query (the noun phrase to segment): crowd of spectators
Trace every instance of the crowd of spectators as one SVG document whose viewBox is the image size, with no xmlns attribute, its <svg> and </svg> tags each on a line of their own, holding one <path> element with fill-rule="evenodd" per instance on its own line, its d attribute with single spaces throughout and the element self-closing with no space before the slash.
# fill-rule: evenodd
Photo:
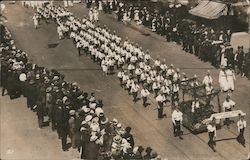
<svg viewBox="0 0 250 160">
<path fill-rule="evenodd" d="M 61 142 L 63 151 L 67 151 L 69 148 L 68 138 L 70 138 L 70 147 L 77 149 L 81 154 L 81 159 L 95 160 L 98 159 L 155 159 L 161 159 L 159 155 L 149 147 L 145 149 L 141 146 L 136 146 L 131 131 L 131 127 L 124 128 L 120 122 L 115 118 L 111 121 L 104 115 L 102 100 L 96 99 L 95 94 L 82 91 L 76 82 L 71 83 L 64 80 L 65 76 L 54 69 L 49 69 L 33 63 L 28 59 L 28 55 L 23 51 L 17 48 L 11 34 L 5 26 L 1 25 L 1 42 L 0 46 L 1 64 L 1 78 L 2 96 L 9 95 L 10 99 L 14 99 L 23 96 L 27 99 L 27 108 L 36 113 L 38 120 L 38 124 L 40 128 L 50 125 L 53 131 L 56 131 Z M 49 121 L 45 121 L 44 117 L 49 117 Z"/>
</svg>

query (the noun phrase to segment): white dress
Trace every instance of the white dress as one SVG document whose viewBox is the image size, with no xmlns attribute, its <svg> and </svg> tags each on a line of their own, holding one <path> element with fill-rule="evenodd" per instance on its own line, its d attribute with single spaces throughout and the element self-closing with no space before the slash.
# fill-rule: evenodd
<svg viewBox="0 0 250 160">
<path fill-rule="evenodd" d="M 137 10 L 135 10 L 134 19 L 136 22 L 140 20 L 139 17 L 139 11 Z"/>
<path fill-rule="evenodd" d="M 93 13 L 93 17 L 94 21 L 98 21 L 99 19 L 99 14 L 97 10 L 94 10 Z"/>
<path fill-rule="evenodd" d="M 226 68 L 227 64 L 227 57 L 226 59 L 225 54 L 222 54 L 221 57 L 221 66 L 225 66 Z"/>
<path fill-rule="evenodd" d="M 101 10 L 99 11 L 103 10 L 102 3 L 100 0 L 98 3 L 98 10 Z"/>
<path fill-rule="evenodd" d="M 226 91 L 228 91 L 229 87 L 228 81 L 227 77 L 226 72 L 225 73 L 222 69 L 219 74 L 219 82 L 221 90 Z"/>
<path fill-rule="evenodd" d="M 68 7 L 68 1 L 66 0 L 62 1 L 64 2 L 64 7 Z"/>
<path fill-rule="evenodd" d="M 37 28 L 38 24 L 38 20 L 36 16 L 34 16 L 33 19 L 35 28 Z"/>
<path fill-rule="evenodd" d="M 71 0 L 68 0 L 68 4 L 69 6 L 73 6 L 73 4 Z"/>
<path fill-rule="evenodd" d="M 93 21 L 94 16 L 93 18 L 93 12 L 91 11 L 89 11 L 89 20 L 92 21 Z"/>
<path fill-rule="evenodd" d="M 226 73 L 228 82 L 228 89 L 234 90 L 234 82 L 236 78 L 235 79 L 235 75 L 233 71 L 234 70 L 229 69 L 225 71 L 227 72 Z"/>
</svg>

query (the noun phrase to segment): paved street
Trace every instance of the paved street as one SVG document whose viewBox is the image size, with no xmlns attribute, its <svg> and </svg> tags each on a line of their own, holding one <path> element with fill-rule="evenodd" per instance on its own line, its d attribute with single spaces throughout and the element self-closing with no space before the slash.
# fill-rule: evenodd
<svg viewBox="0 0 250 160">
<path fill-rule="evenodd" d="M 215 154 L 207 145 L 208 138 L 207 133 L 196 135 L 191 134 L 188 130 L 184 129 L 183 142 L 173 136 L 172 131 L 172 124 L 170 116 L 170 106 L 166 108 L 167 117 L 161 121 L 157 120 L 156 104 L 152 97 L 150 100 L 151 105 L 145 109 L 140 101 L 134 104 L 131 97 L 120 87 L 116 75 L 108 76 L 104 76 L 101 68 L 94 63 L 89 57 L 84 56 L 78 57 L 76 49 L 70 39 L 59 40 L 54 22 L 47 24 L 43 23 L 36 31 L 34 28 L 32 18 L 33 14 L 33 10 L 25 8 L 18 4 L 7 5 L 5 16 L 8 18 L 7 26 L 10 30 L 18 47 L 26 52 L 33 61 L 33 62 L 49 68 L 54 68 L 66 75 L 66 79 L 71 82 L 76 81 L 83 90 L 89 92 L 95 92 L 97 97 L 103 100 L 105 113 L 108 115 L 109 119 L 116 118 L 125 126 L 132 126 L 136 144 L 141 144 L 144 146 L 150 146 L 164 157 L 168 157 L 169 160 L 241 160 L 245 159 L 249 151 L 249 126 L 245 134 L 247 143 L 246 148 L 242 147 L 235 139 L 220 141 L 216 144 L 217 151 Z M 70 150 L 69 152 L 63 153 L 60 148 L 60 144 L 55 133 L 51 132 L 49 128 L 39 130 L 37 124 L 35 114 L 27 109 L 23 98 L 11 101 L 6 97 L 1 97 L 1 135 L 1 158 L 4 159 L 73 159 L 79 156 L 76 151 Z M 218 88 L 218 78 L 219 70 L 213 68 L 210 64 L 201 62 L 195 56 L 182 52 L 181 47 L 173 43 L 168 43 L 161 37 L 153 33 L 149 36 L 145 36 L 130 26 L 126 26 L 116 21 L 112 15 L 100 15 L 100 25 L 106 25 L 112 30 L 116 30 L 117 34 L 121 36 L 124 41 L 126 37 L 142 46 L 144 50 L 149 49 L 153 58 L 159 56 L 166 59 L 167 64 L 172 63 L 192 77 L 195 73 L 201 80 L 205 74 L 207 69 L 210 69 L 216 85 Z M 247 113 L 247 122 L 249 122 L 250 90 L 250 82 L 243 78 L 238 77 L 232 99 L 237 102 L 236 109 L 240 109 Z M 223 128 L 217 132 L 218 139 L 236 138 L 237 134 L 236 126 L 234 123 L 230 129 Z M 87 9 L 82 5 L 77 5 L 70 9 L 76 16 L 81 18 L 88 15 Z M 48 48 L 48 44 L 54 43 L 60 43 L 56 48 Z M 224 101 L 225 93 L 221 97 L 221 102 Z"/>
</svg>

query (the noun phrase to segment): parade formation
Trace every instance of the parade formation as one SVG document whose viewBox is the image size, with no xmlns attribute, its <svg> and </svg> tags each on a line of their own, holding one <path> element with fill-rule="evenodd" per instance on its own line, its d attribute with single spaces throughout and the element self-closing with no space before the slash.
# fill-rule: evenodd
<svg viewBox="0 0 250 160">
<path fill-rule="evenodd" d="M 217 152 L 216 145 L 218 132 L 224 125 L 228 130 L 233 123 L 237 129 L 236 141 L 245 148 L 248 142 L 243 135 L 248 125 L 244 117 L 249 115 L 238 108 L 239 103 L 232 100 L 235 89 L 236 77 L 249 79 L 250 52 L 246 53 L 244 47 L 239 45 L 236 52 L 230 44 L 232 32 L 229 28 L 222 30 L 187 19 L 185 7 L 179 3 L 175 4 L 170 4 L 164 9 L 155 10 L 154 2 L 129 2 L 114 0 L 101 0 L 97 1 L 87 0 L 84 4 L 88 10 L 88 14 L 81 19 L 76 16 L 66 7 L 72 7 L 76 1 L 63 1 L 64 7 L 53 2 L 43 1 L 34 3 L 22 0 L 22 7 L 32 8 L 34 12 L 32 19 L 36 31 L 45 25 L 55 24 L 59 42 L 71 38 L 79 57 L 89 58 L 101 68 L 104 77 L 115 76 L 121 88 L 125 90 L 132 99 L 134 104 L 140 104 L 145 109 L 156 104 L 157 116 L 158 122 L 170 117 L 170 122 L 173 127 L 171 134 L 181 142 L 188 141 L 183 135 L 183 126 L 192 133 L 196 134 L 207 132 L 207 144 L 213 152 Z M 50 126 L 52 131 L 56 132 L 61 142 L 62 151 L 67 151 L 71 148 L 76 149 L 80 155 L 80 159 L 94 160 L 125 159 L 163 160 L 168 158 L 163 157 L 151 148 L 136 144 L 130 126 L 125 127 L 114 117 L 111 121 L 104 112 L 105 108 L 105 102 L 95 96 L 95 92 L 89 93 L 84 91 L 84 88 L 80 88 L 77 82 L 70 83 L 65 80 L 65 75 L 54 69 L 49 69 L 44 66 L 40 66 L 29 60 L 28 54 L 16 47 L 15 41 L 7 27 L 1 24 L 2 31 L 0 48 L 1 58 L 1 80 L 2 96 L 8 95 L 12 100 L 24 96 L 27 100 L 27 107 L 37 115 L 38 127 L 43 128 Z M 149 50 L 144 50 L 139 44 L 132 41 L 128 38 L 124 39 L 116 34 L 120 30 L 112 31 L 108 26 L 99 24 L 101 14 L 112 14 L 112 15 L 127 25 L 142 25 L 166 38 L 166 42 L 174 42 L 178 45 L 182 45 L 182 49 L 186 52 L 194 55 L 204 62 L 208 62 L 218 69 L 218 88 L 214 85 L 215 77 L 211 77 L 211 71 L 207 69 L 203 79 L 199 80 L 196 74 L 188 75 L 173 64 L 167 64 L 165 58 L 157 56 L 155 60 Z M 69 138 L 72 146 L 67 146 Z"/>
</svg>

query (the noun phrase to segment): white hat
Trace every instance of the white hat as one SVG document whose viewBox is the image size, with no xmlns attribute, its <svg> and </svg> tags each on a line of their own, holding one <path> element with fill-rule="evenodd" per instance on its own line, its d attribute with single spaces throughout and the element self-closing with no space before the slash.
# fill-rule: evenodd
<svg viewBox="0 0 250 160">
<path fill-rule="evenodd" d="M 75 115 L 75 110 L 70 110 L 69 113 L 71 115 Z"/>
<path fill-rule="evenodd" d="M 96 103 L 89 103 L 89 107 L 92 109 L 95 109 L 96 107 Z"/>
<path fill-rule="evenodd" d="M 83 125 L 87 123 L 85 120 L 81 122 L 81 125 Z"/>
<path fill-rule="evenodd" d="M 58 76 L 54 76 L 53 79 L 53 80 L 57 81 L 55 80 L 59 80 L 59 77 Z"/>
<path fill-rule="evenodd" d="M 87 129 L 85 127 L 81 127 L 80 130 L 81 132 Z"/>
<path fill-rule="evenodd" d="M 85 117 L 85 121 L 88 122 L 94 117 L 92 115 L 88 115 Z"/>
<path fill-rule="evenodd" d="M 19 80 L 23 82 L 27 80 L 27 77 L 25 73 L 21 73 L 19 77 Z"/>
<path fill-rule="evenodd" d="M 63 102 L 64 104 L 68 98 L 67 96 L 64 96 L 62 100 Z"/>
<path fill-rule="evenodd" d="M 97 140 L 99 138 L 95 135 L 92 135 L 90 138 L 91 143 L 92 142 Z"/>
<path fill-rule="evenodd" d="M 76 98 L 80 100 L 84 98 L 84 97 L 82 94 Z"/>
<path fill-rule="evenodd" d="M 95 109 L 95 112 L 98 117 L 99 117 L 101 113 L 104 113 L 103 109 L 99 107 Z"/>
<path fill-rule="evenodd" d="M 113 138 L 113 140 L 116 144 L 117 143 L 121 142 L 122 140 L 121 136 L 117 135 Z"/>
<path fill-rule="evenodd" d="M 118 124 L 118 121 L 115 117 L 112 121 L 113 124 Z"/>
<path fill-rule="evenodd" d="M 88 100 L 91 102 L 95 101 L 95 97 L 92 97 Z"/>
<path fill-rule="evenodd" d="M 85 113 L 88 113 L 90 111 L 90 107 L 89 109 L 86 105 L 82 106 L 81 110 L 82 109 Z"/>
<path fill-rule="evenodd" d="M 95 118 L 92 118 L 91 122 L 94 123 L 98 123 L 99 119 L 98 117 L 93 117 Z"/>
<path fill-rule="evenodd" d="M 117 125 L 118 128 L 122 127 L 122 125 L 123 124 L 119 123 Z"/>
</svg>

